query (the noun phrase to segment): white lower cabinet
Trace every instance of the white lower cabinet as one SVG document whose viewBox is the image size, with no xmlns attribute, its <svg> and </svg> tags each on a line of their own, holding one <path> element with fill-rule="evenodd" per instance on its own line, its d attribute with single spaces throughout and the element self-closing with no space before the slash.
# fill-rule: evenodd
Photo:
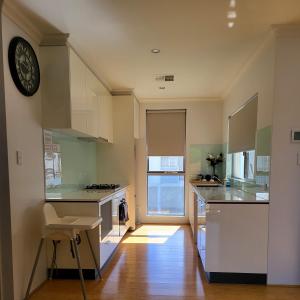
<svg viewBox="0 0 300 300">
<path fill-rule="evenodd" d="M 197 198 L 197 196 L 194 192 L 196 206 L 197 218 L 197 223 L 196 221 L 197 227 L 197 239 L 196 239 L 198 251 L 201 258 L 201 259 L 204 269 L 206 269 L 206 206 L 205 202 L 201 199 Z"/>
<path fill-rule="evenodd" d="M 191 185 L 190 184 L 188 189 L 189 213 L 189 221 L 191 228 L 195 244 L 196 242 L 197 244 L 197 236 L 196 227 L 197 225 L 195 221 L 195 215 L 196 211 L 195 208 L 195 204 L 197 204 L 196 194 L 195 194 Z"/>
<path fill-rule="evenodd" d="M 206 250 L 205 271 L 210 272 L 252 273 L 267 273 L 267 253 L 268 231 L 268 204 L 208 204 L 206 208 Z"/>
<path fill-rule="evenodd" d="M 217 204 L 219 203 L 207 204 L 198 198 L 197 201 L 198 205 L 197 210 L 198 219 L 197 238 L 197 246 L 199 255 L 204 269 L 208 277 L 209 281 L 214 282 L 260 283 L 265 283 L 267 271 L 268 224 L 268 204 L 249 204 L 243 203 L 227 204 Z M 205 214 L 205 222 L 202 221 Z"/>
</svg>

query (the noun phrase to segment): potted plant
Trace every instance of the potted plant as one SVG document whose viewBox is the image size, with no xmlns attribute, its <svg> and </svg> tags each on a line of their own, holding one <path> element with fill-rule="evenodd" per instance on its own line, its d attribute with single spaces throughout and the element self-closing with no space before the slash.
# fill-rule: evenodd
<svg viewBox="0 0 300 300">
<path fill-rule="evenodd" d="M 216 156 L 212 154 L 209 153 L 206 159 L 210 164 L 213 170 L 212 177 L 216 176 L 215 171 L 216 165 L 218 165 L 218 164 L 223 162 L 223 155 L 221 152 L 220 154 Z"/>
</svg>

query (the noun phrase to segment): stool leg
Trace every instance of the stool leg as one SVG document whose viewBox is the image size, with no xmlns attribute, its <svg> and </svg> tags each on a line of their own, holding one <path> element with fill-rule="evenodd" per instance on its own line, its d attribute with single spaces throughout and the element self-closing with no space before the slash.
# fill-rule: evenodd
<svg viewBox="0 0 300 300">
<path fill-rule="evenodd" d="M 52 280 L 53 278 L 54 269 L 56 260 L 57 246 L 59 242 L 60 241 L 55 241 L 57 240 L 53 241 L 53 254 L 52 258 L 51 267 L 49 278 L 49 280 Z"/>
<path fill-rule="evenodd" d="M 78 269 L 81 283 L 81 287 L 84 300 L 87 300 L 87 295 L 85 286 L 84 279 L 81 266 L 80 260 L 79 253 L 77 245 L 76 238 L 74 238 L 72 239 L 75 252 L 75 255 L 77 262 Z"/>
<path fill-rule="evenodd" d="M 39 259 L 42 248 L 44 242 L 44 238 L 41 238 L 38 249 L 37 253 L 33 267 L 32 271 L 28 285 L 26 293 L 25 298 L 24 300 L 30 299 L 29 298 L 30 291 L 34 276 Z"/>
<path fill-rule="evenodd" d="M 85 231 L 86 235 L 90 250 L 92 254 L 93 259 L 98 273 L 100 279 L 102 279 L 102 278 L 99 266 L 98 265 L 96 257 L 94 252 L 92 246 L 88 233 L 88 231 Z"/>
</svg>

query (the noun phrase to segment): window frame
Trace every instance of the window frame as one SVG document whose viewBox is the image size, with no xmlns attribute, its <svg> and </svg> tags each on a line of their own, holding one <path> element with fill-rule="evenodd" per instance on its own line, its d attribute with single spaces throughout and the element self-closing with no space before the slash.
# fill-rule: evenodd
<svg viewBox="0 0 300 300">
<path fill-rule="evenodd" d="M 180 174 L 185 174 L 186 162 L 185 156 L 172 156 L 175 157 L 183 157 L 183 170 L 181 171 L 149 171 L 149 157 L 151 156 L 147 156 L 147 175 L 150 174 L 164 175 L 162 174 L 168 175 L 175 174 L 173 175 Z M 173 157 L 171 156 L 156 156 L 159 157 Z"/>
</svg>

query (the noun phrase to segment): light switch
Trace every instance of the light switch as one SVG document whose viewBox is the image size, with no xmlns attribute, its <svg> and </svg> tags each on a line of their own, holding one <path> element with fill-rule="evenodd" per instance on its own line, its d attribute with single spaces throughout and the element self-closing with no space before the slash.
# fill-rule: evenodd
<svg viewBox="0 0 300 300">
<path fill-rule="evenodd" d="M 17 165 L 22 165 L 23 161 L 23 156 L 22 151 L 16 151 L 16 159 Z"/>
</svg>

